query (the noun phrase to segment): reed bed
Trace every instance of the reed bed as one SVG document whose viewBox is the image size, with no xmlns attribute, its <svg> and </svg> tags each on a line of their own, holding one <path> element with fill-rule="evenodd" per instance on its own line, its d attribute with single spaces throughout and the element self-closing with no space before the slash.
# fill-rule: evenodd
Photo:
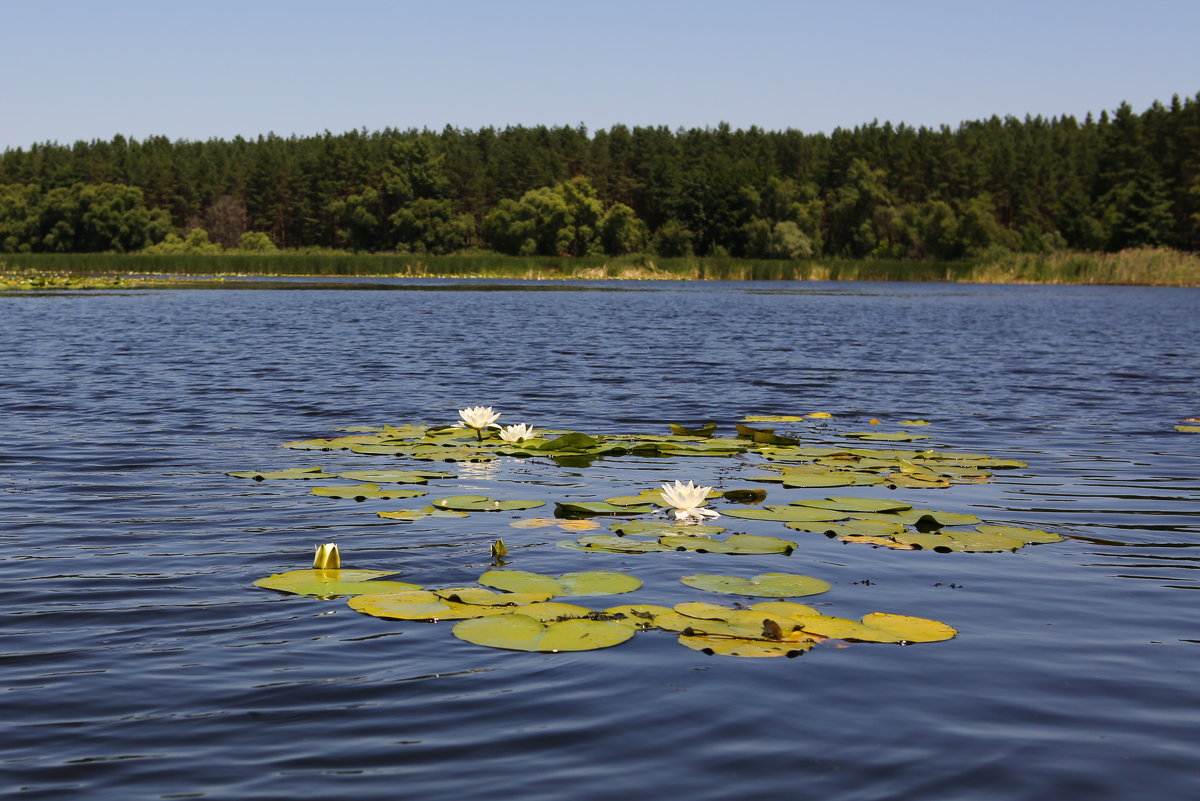
<svg viewBox="0 0 1200 801">
<path fill-rule="evenodd" d="M 752 260 L 728 257 L 662 259 L 644 256 L 567 258 L 519 257 L 480 253 L 433 256 L 377 253 L 359 254 L 336 251 L 159 255 L 143 254 L 7 254 L 0 258 L 1 272 L 117 276 L 155 275 L 178 276 L 355 276 L 556 279 L 692 280 L 885 281 L 1200 286 L 1200 256 L 1163 248 L 1104 253 L 1059 252 L 1050 254 L 1001 253 L 971 261 L 951 262 L 869 259 Z"/>
</svg>

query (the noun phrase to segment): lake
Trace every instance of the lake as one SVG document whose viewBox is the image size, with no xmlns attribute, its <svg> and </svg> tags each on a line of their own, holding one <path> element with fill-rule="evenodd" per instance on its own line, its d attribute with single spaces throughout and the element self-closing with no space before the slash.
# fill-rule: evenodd
<svg viewBox="0 0 1200 801">
<path fill-rule="evenodd" d="M 1200 413 L 1200 289 L 850 283 L 412 281 L 376 279 L 274 283 L 275 288 L 12 294 L 0 297 L 1 536 L 3 544 L 3 794 L 11 799 L 498 799 L 598 801 L 619 798 L 1013 801 L 1199 798 L 1200 438 L 1173 428 Z M 614 569 L 643 579 L 640 591 L 584 604 L 756 601 L 682 586 L 683 574 L 793 572 L 828 580 L 831 591 L 800 600 L 849 618 L 881 610 L 938 619 L 959 630 L 954 640 L 908 645 L 826 641 L 797 658 L 739 659 L 680 648 L 673 634 L 651 630 L 609 650 L 547 654 L 488 649 L 453 638 L 449 623 L 389 621 L 353 612 L 343 600 L 290 595 L 252 586 L 261 576 L 310 566 L 315 543 L 338 542 L 345 567 L 403 571 L 398 579 L 430 587 L 467 586 L 492 566 L 491 542 L 505 539 L 510 568 L 545 573 Z M 796 539 L 791 555 L 581 552 L 557 546 L 576 534 L 508 525 L 554 508 L 402 523 L 375 514 L 419 502 L 317 498 L 309 481 L 245 481 L 224 472 L 318 466 L 336 470 L 424 466 L 459 476 L 431 483 L 429 498 L 463 492 L 551 501 L 628 495 L 679 478 L 724 488 L 766 487 L 775 504 L 836 494 L 880 498 L 1063 534 L 1065 540 L 991 554 L 891 550 L 724 516 L 729 530 Z M 355 426 L 455 423 L 458 409 L 479 404 L 504 412 L 501 421 L 599 434 L 668 433 L 668 423 L 716 422 L 723 437 L 746 415 L 831 412 L 833 419 L 771 424 L 779 433 L 850 448 L 844 432 L 904 429 L 931 436 L 918 446 L 1026 461 L 989 482 L 938 489 L 789 489 L 747 482 L 762 458 L 603 458 L 585 467 L 536 458 L 453 464 L 278 447 Z"/>
</svg>

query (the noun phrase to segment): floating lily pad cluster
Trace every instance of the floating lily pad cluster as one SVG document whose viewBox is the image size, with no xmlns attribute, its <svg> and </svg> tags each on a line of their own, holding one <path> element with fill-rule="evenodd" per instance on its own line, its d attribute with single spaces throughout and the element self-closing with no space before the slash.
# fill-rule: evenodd
<svg viewBox="0 0 1200 801">
<path fill-rule="evenodd" d="M 594 650 L 622 644 L 641 631 L 660 630 L 676 633 L 681 645 L 708 653 L 747 657 L 796 656 L 826 639 L 884 643 L 916 643 L 951 639 L 957 631 L 940 621 L 886 613 L 871 613 L 858 621 L 826 615 L 812 606 L 784 601 L 758 603 L 747 607 L 686 601 L 673 607 L 643 604 L 620 605 L 599 610 L 551 599 L 562 597 L 614 595 L 634 591 L 643 584 L 634 575 L 605 571 L 565 573 L 558 577 L 516 570 L 491 570 L 478 577 L 481 587 L 456 587 L 428 590 L 413 584 L 381 579 L 395 572 L 363 570 L 295 570 L 255 581 L 258 587 L 325 598 L 349 595 L 348 606 L 366 615 L 404 621 L 458 621 L 452 631 L 457 638 L 478 645 L 517 651 L 550 652 Z M 769 572 L 749 579 L 730 576 L 692 575 L 680 580 L 689 587 L 740 595 L 780 598 L 819 594 L 831 589 L 829 583 L 807 576 Z"/>
<path fill-rule="evenodd" d="M 651 628 L 675 632 L 683 645 L 710 653 L 740 656 L 793 656 L 828 638 L 870 642 L 929 642 L 951 638 L 956 631 L 942 622 L 878 612 L 857 620 L 834 617 L 785 599 L 827 592 L 831 586 L 820 578 L 774 571 L 747 577 L 696 573 L 680 579 L 685 585 L 708 592 L 775 599 L 750 606 L 685 603 L 670 607 L 638 605 L 593 609 L 554 599 L 631 592 L 642 585 L 635 577 L 620 573 L 584 572 L 547 576 L 515 570 L 492 570 L 479 577 L 480 586 L 431 589 L 391 579 L 393 572 L 338 569 L 295 570 L 258 580 L 255 585 L 279 591 L 323 597 L 348 596 L 351 608 L 376 617 L 417 621 L 456 620 L 454 635 L 467 642 L 514 650 L 550 652 L 611 647 Z M 490 406 L 463 410 L 464 426 L 386 426 L 344 430 L 340 436 L 284 443 L 292 450 L 335 451 L 416 461 L 483 462 L 501 458 L 540 458 L 578 467 L 604 457 L 761 457 L 758 474 L 745 479 L 788 490 L 862 486 L 898 489 L 944 489 L 956 484 L 991 482 L 994 471 L 1025 467 L 1024 462 L 939 450 L 880 450 L 852 445 L 813 444 L 744 423 L 807 422 L 822 427 L 831 416 L 824 413 L 747 417 L 731 437 L 717 437 L 717 425 L 670 425 L 670 435 L 621 434 L 600 436 L 519 425 L 499 429 Z M 781 503 L 766 503 L 771 486 L 720 490 L 675 484 L 608 497 L 553 500 L 554 516 L 509 521 L 513 529 L 553 528 L 583 535 L 558 544 L 575 550 L 638 553 L 674 551 L 736 555 L 790 555 L 802 540 L 727 530 L 730 519 L 772 522 L 794 531 L 902 550 L 999 551 L 1063 539 L 1054 533 L 1012 526 L 988 525 L 975 516 L 915 508 L 908 502 L 840 495 Z M 412 468 L 329 471 L 320 466 L 264 471 L 234 471 L 227 475 L 254 480 L 356 481 L 313 487 L 312 495 L 359 501 L 418 497 L 430 493 L 429 483 L 457 479 L 454 473 Z M 440 492 L 423 507 L 376 512 L 382 518 L 402 522 L 537 509 L 551 501 Z M 839 436 L 860 440 L 912 441 L 928 437 L 903 431 L 850 431 Z M 498 539 L 491 549 L 498 566 L 509 550 Z M 666 509 L 683 514 L 683 520 L 662 519 Z M 908 420 L 906 426 L 925 426 L 926 420 Z M 687 502 L 664 496 L 680 492 Z M 705 504 L 720 503 L 720 515 Z M 716 526 L 707 518 L 727 517 Z M 837 433 L 822 431 L 824 441 Z"/>
</svg>

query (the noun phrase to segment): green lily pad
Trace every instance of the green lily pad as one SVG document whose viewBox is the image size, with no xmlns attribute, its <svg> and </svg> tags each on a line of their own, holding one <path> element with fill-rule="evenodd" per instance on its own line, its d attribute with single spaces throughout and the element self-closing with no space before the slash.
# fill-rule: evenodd
<svg viewBox="0 0 1200 801">
<path fill-rule="evenodd" d="M 775 505 L 765 507 L 761 509 L 736 509 L 723 511 L 724 515 L 737 518 L 781 522 L 815 522 L 841 520 L 848 518 L 847 513 L 830 510 L 789 506 Z"/>
<path fill-rule="evenodd" d="M 518 606 L 545 601 L 554 597 L 554 593 L 549 591 L 497 592 L 487 589 L 475 587 L 458 587 L 435 590 L 435 595 L 442 600 L 460 604 L 490 606 Z"/>
<path fill-rule="evenodd" d="M 484 495 L 460 495 L 434 500 L 433 505 L 442 509 L 471 512 L 478 511 L 497 511 L 520 510 L 535 508 L 545 505 L 545 501 L 527 500 L 498 500 Z"/>
<path fill-rule="evenodd" d="M 413 484 L 426 484 L 429 478 L 440 479 L 451 479 L 457 477 L 453 474 L 433 471 L 404 471 L 387 470 L 383 471 L 351 471 L 339 473 L 340 477 L 366 482 Z"/>
<path fill-rule="evenodd" d="M 396 575 L 397 571 L 354 570 L 346 569 L 305 569 L 271 575 L 253 582 L 255 586 L 296 594 L 330 597 L 411 590 L 419 590 L 421 586 L 404 582 L 372 580 L 383 576 Z"/>
<path fill-rule="evenodd" d="M 606 571 L 572 572 L 556 577 L 524 571 L 510 570 L 491 570 L 479 577 L 479 584 L 511 592 L 547 592 L 549 597 L 562 596 L 584 596 L 618 594 L 634 591 L 642 586 L 642 582 L 634 576 L 622 573 Z"/>
<path fill-rule="evenodd" d="M 681 645 L 711 655 L 719 655 L 749 658 L 795 657 L 811 649 L 816 643 L 810 639 L 794 641 L 776 641 L 705 635 L 693 635 L 681 634 L 677 640 Z"/>
<path fill-rule="evenodd" d="M 337 478 L 339 474 L 323 472 L 323 467 L 293 468 L 275 471 L 229 471 L 224 474 L 233 477 L 253 479 L 257 481 L 268 480 L 308 480 Z"/>
<path fill-rule="evenodd" d="M 287 442 L 282 444 L 283 448 L 302 450 L 319 450 L 326 451 L 348 449 L 353 445 L 359 444 L 378 443 L 379 437 L 372 435 L 355 435 L 333 438 L 326 438 Z"/>
<path fill-rule="evenodd" d="M 665 618 L 680 617 L 673 609 L 665 606 L 649 604 L 634 604 L 612 607 L 604 610 L 602 614 L 606 618 L 621 618 L 626 622 L 641 628 L 658 628 L 656 620 Z"/>
<path fill-rule="evenodd" d="M 718 534 L 724 532 L 725 528 L 719 526 L 679 524 L 664 520 L 620 520 L 609 525 L 609 530 L 621 535 L 635 535 L 652 534 L 656 536 L 672 535 L 689 536 Z"/>
<path fill-rule="evenodd" d="M 568 501 L 555 503 L 556 513 L 562 516 L 580 516 L 633 515 L 646 514 L 655 511 L 655 507 L 648 505 L 618 505 L 606 502 L 585 502 Z"/>
<path fill-rule="evenodd" d="M 714 422 L 710 422 L 702 425 L 696 428 L 688 428 L 682 425 L 671 423 L 669 427 L 673 434 L 685 436 L 706 438 L 711 436 L 715 431 L 718 425 Z"/>
<path fill-rule="evenodd" d="M 732 594 L 762 597 L 796 597 L 824 593 L 832 588 L 828 582 L 809 576 L 780 573 L 764 573 L 749 579 L 731 576 L 704 574 L 684 576 L 681 580 L 685 585 L 708 591 Z"/>
<path fill-rule="evenodd" d="M 731 502 L 748 505 L 762 503 L 767 497 L 767 491 L 763 489 L 753 488 L 748 488 L 744 489 L 730 489 L 719 494 Z"/>
<path fill-rule="evenodd" d="M 875 520 L 883 522 L 901 523 L 905 525 L 919 525 L 932 526 L 936 528 L 958 525 L 971 525 L 981 523 L 980 519 L 973 515 L 938 511 L 927 509 L 909 509 L 901 512 L 889 513 L 882 513 L 868 512 L 854 513 L 855 518 L 863 520 Z"/>
<path fill-rule="evenodd" d="M 441 598 L 432 591 L 413 591 L 409 592 L 377 593 L 358 595 L 348 600 L 349 606 L 359 612 L 376 617 L 406 620 L 456 620 L 510 613 L 514 607 L 456 603 Z"/>
<path fill-rule="evenodd" d="M 777 423 L 794 422 L 802 422 L 806 419 L 802 416 L 792 415 L 749 415 L 742 418 L 742 422 L 773 422 Z"/>
<path fill-rule="evenodd" d="M 347 498 L 359 501 L 367 499 L 398 499 L 424 496 L 427 492 L 423 490 L 399 489 L 385 489 L 376 484 L 361 484 L 345 486 L 325 487 L 312 488 L 311 493 L 319 496 L 337 498 Z"/>
<path fill-rule="evenodd" d="M 895 442 L 912 441 L 932 438 L 931 435 L 915 434 L 903 431 L 893 432 L 878 432 L 865 431 L 861 432 L 846 432 L 842 436 L 854 438 L 866 441 L 891 441 Z"/>
<path fill-rule="evenodd" d="M 770 554 L 775 553 L 790 554 L 796 546 L 795 542 L 775 537 L 741 534 L 732 534 L 722 541 L 699 536 L 682 536 L 674 535 L 660 536 L 659 544 L 674 550 L 729 554 Z"/>
<path fill-rule="evenodd" d="M 975 528 L 985 534 L 1001 536 L 1019 540 L 1026 544 L 1059 542 L 1066 539 L 1060 535 L 1037 529 L 1031 529 L 1013 526 L 993 525 L 980 525 Z"/>
<path fill-rule="evenodd" d="M 636 627 L 619 622 L 577 619 L 545 623 L 521 613 L 462 621 L 453 627 L 453 636 L 473 644 L 508 650 L 551 653 L 594 650 L 618 645 L 630 639 L 636 632 Z"/>
<path fill-rule="evenodd" d="M 583 606 L 553 601 L 548 601 L 528 604 L 509 610 L 512 613 L 525 615 L 544 622 L 551 622 L 574 618 L 586 618 L 596 616 L 595 611 Z"/>
<path fill-rule="evenodd" d="M 584 550 L 593 550 L 620 553 L 638 553 L 667 551 L 671 549 L 660 544 L 657 540 L 646 540 L 638 538 L 612 535 L 587 535 L 575 541 L 567 541 L 558 544 L 568 547 L 572 547 Z"/>
<path fill-rule="evenodd" d="M 382 512 L 376 513 L 382 518 L 404 521 L 413 521 L 428 517 L 447 518 L 458 518 L 469 517 L 469 513 L 441 509 L 431 506 L 426 506 L 419 509 L 406 509 Z"/>
<path fill-rule="evenodd" d="M 829 497 L 823 500 L 809 500 L 795 501 L 790 505 L 808 507 L 847 512 L 867 512 L 886 513 L 906 511 L 912 508 L 911 504 L 901 502 L 886 500 L 855 497 Z"/>
<path fill-rule="evenodd" d="M 916 545 L 924 549 L 946 552 L 952 551 L 973 552 L 995 552 L 1018 549 L 1026 545 L 1023 539 L 975 531 L 944 530 L 938 533 L 907 533 L 893 535 L 893 539 L 902 544 Z"/>
<path fill-rule="evenodd" d="M 555 452 L 572 450 L 579 451 L 591 449 L 602 444 L 601 440 L 576 432 L 570 432 L 551 440 L 544 442 L 537 447 L 537 451 L 548 452 Z"/>
<path fill-rule="evenodd" d="M 1173 428 L 1178 432 L 1185 433 L 1200 433 L 1200 426 L 1194 425 L 1177 425 Z"/>
<path fill-rule="evenodd" d="M 885 613 L 871 613 L 863 616 L 862 623 L 900 636 L 904 642 L 931 642 L 949 640 L 958 634 L 953 627 L 939 621 L 917 617 Z"/>
<path fill-rule="evenodd" d="M 793 522 L 785 523 L 786 527 L 794 530 L 817 533 L 831 534 L 835 536 L 881 536 L 886 537 L 905 532 L 904 524 L 869 520 L 849 520 L 841 523 L 813 523 Z"/>
<path fill-rule="evenodd" d="M 872 613 L 863 617 L 861 621 L 822 615 L 800 620 L 805 632 L 831 638 L 857 641 L 887 643 L 914 642 L 932 642 L 950 639 L 957 634 L 955 629 L 939 621 L 886 613 Z"/>
</svg>

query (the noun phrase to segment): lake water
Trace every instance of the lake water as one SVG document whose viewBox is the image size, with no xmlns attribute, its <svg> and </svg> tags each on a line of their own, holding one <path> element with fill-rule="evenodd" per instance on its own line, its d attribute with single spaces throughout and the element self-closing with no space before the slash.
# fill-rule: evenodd
<svg viewBox="0 0 1200 801">
<path fill-rule="evenodd" d="M 12 799 L 497 799 L 597 801 L 620 798 L 1014 801 L 1200 798 L 1200 438 L 1172 427 L 1200 413 L 1200 289 L 893 284 L 384 281 L 323 287 L 12 295 L 0 297 L 0 539 L 3 549 L 0 792 Z M 454 422 L 458 407 L 493 404 L 507 421 L 601 433 L 667 433 L 667 422 L 732 424 L 746 414 L 832 412 L 834 421 L 779 425 L 809 442 L 843 442 L 838 432 L 924 417 L 932 446 L 1028 461 L 989 484 L 934 490 L 769 490 L 775 503 L 840 493 L 884 498 L 1062 533 L 1067 540 L 998 554 L 896 551 L 792 532 L 773 522 L 724 520 L 732 529 L 798 539 L 792 556 L 580 553 L 554 545 L 571 534 L 508 527 L 545 509 L 403 524 L 374 513 L 420 503 L 319 499 L 308 482 L 245 482 L 223 471 L 325 465 L 328 470 L 410 465 L 390 457 L 284 450 L 278 444 L 358 425 Z M 346 567 L 403 570 L 399 579 L 432 587 L 470 584 L 491 565 L 490 542 L 507 541 L 511 568 L 536 571 L 621 570 L 644 580 L 642 591 L 586 604 L 746 600 L 688 589 L 677 580 L 686 573 L 800 572 L 830 581 L 832 591 L 806 600 L 834 615 L 887 611 L 945 620 L 960 631 L 953 641 L 906 646 L 828 641 L 796 659 L 735 659 L 686 650 L 667 632 L 645 632 L 615 649 L 536 655 L 471 646 L 450 636 L 449 624 L 391 622 L 355 613 L 345 603 L 256 589 L 255 578 L 309 566 L 314 543 L 337 541 Z M 552 501 L 625 495 L 675 478 L 741 488 L 760 459 L 621 459 L 568 468 L 539 459 L 431 466 L 460 476 L 436 483 L 429 497 L 469 492 Z"/>
</svg>

